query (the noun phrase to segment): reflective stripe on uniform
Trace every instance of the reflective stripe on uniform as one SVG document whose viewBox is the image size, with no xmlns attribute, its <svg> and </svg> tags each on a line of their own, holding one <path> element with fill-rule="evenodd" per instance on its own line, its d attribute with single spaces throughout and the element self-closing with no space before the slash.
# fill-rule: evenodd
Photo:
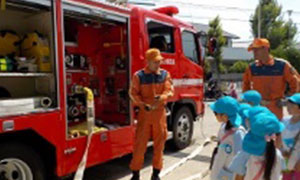
<svg viewBox="0 0 300 180">
<path fill-rule="evenodd" d="M 203 85 L 203 79 L 173 79 L 173 82 L 174 86 L 198 86 Z"/>
</svg>

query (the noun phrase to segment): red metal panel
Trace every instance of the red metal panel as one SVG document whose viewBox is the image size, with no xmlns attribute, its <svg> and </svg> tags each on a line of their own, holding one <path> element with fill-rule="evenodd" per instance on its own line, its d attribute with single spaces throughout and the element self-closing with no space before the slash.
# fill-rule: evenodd
<svg viewBox="0 0 300 180">
<path fill-rule="evenodd" d="M 125 155 L 131 153 L 133 149 L 134 137 L 134 129 L 133 125 L 128 127 L 123 127 L 115 130 L 98 133 L 94 134 L 90 147 L 89 151 L 89 155 L 88 159 L 87 166 L 88 167 L 114 159 Z M 75 171 L 83 155 L 85 149 L 87 137 L 81 137 L 76 139 L 70 140 L 68 143 L 69 148 L 76 148 L 76 151 L 73 153 L 65 156 L 65 174 L 71 173 Z"/>
<path fill-rule="evenodd" d="M 56 170 L 58 176 L 63 176 L 75 171 L 82 157 L 86 143 L 86 137 L 82 137 L 67 141 L 66 138 L 66 110 L 65 83 L 64 60 L 63 25 L 63 17 L 61 0 L 56 0 L 56 9 L 57 35 L 56 33 L 58 66 L 59 88 L 60 109 L 54 112 L 41 114 L 33 114 L 24 116 L 12 117 L 0 119 L 0 130 L 2 130 L 2 121 L 7 119 L 15 121 L 15 130 L 33 129 L 39 134 L 56 147 L 57 157 L 56 155 L 57 165 Z M 185 70 L 192 71 L 195 73 L 190 78 L 203 78 L 203 69 L 187 62 L 189 61 L 179 56 L 182 54 L 180 38 L 180 27 L 192 28 L 191 26 L 175 19 L 155 12 L 134 7 L 130 7 L 129 10 L 123 9 L 92 1 L 82 0 L 71 0 L 75 2 L 86 4 L 116 12 L 130 15 L 130 39 L 129 41 L 131 50 L 130 54 L 131 64 L 131 74 L 145 66 L 144 53 L 148 47 L 147 36 L 144 16 L 146 14 L 158 20 L 173 24 L 176 30 L 175 41 L 176 55 L 162 54 L 167 59 L 175 59 L 176 64 L 175 66 L 168 64 L 163 65 L 164 68 L 170 71 L 173 78 L 180 78 Z M 134 126 L 127 126 L 115 130 L 102 133 L 98 133 L 94 135 L 90 149 L 87 167 L 97 164 L 119 157 L 132 152 L 134 140 Z M 185 98 L 190 98 L 195 100 L 198 112 L 203 112 L 203 93 L 201 93 L 203 86 L 184 86 L 176 88 L 176 94 L 172 101 L 176 101 Z M 76 152 L 69 154 L 64 154 L 65 149 L 76 147 Z"/>
<path fill-rule="evenodd" d="M 65 80 L 64 59 L 64 41 L 63 36 L 64 38 L 63 31 L 63 19 L 62 2 L 61 0 L 57 0 L 56 3 L 56 14 L 57 20 L 56 18 L 57 26 L 57 48 L 58 68 L 59 74 L 58 72 L 59 78 L 59 90 L 60 102 L 61 114 L 60 118 L 59 125 L 61 128 L 59 132 L 61 134 L 57 141 L 59 141 L 58 145 L 56 146 L 57 152 L 57 158 L 56 156 L 57 163 L 56 167 L 57 175 L 60 176 L 65 175 L 64 172 L 63 166 L 64 160 L 64 152 L 66 145 L 66 111 Z M 52 133 L 58 132 L 57 129 L 52 129 Z"/>
</svg>

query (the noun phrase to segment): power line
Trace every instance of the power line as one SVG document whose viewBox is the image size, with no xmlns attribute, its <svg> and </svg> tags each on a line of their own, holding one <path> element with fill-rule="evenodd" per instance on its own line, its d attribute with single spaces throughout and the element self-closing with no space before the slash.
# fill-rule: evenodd
<svg viewBox="0 0 300 180">
<path fill-rule="evenodd" d="M 209 19 L 213 19 L 216 17 L 201 16 L 185 15 L 179 15 L 176 17 L 181 18 L 189 18 L 202 19 L 206 19 L 211 20 Z M 247 19 L 230 18 L 224 18 L 220 17 L 222 21 L 234 21 L 241 22 L 245 22 L 249 23 L 250 21 L 250 19 L 247 20 Z M 293 22 L 294 24 L 299 25 L 300 25 L 300 22 Z"/>
<path fill-rule="evenodd" d="M 214 5 L 201 4 L 197 3 L 190 3 L 175 1 L 161 1 L 164 3 L 173 3 L 171 4 L 176 3 L 182 5 L 192 7 L 190 6 L 195 7 L 195 6 L 199 7 L 202 7 L 214 9 L 225 10 L 232 9 L 230 10 L 246 11 L 255 11 L 252 9 L 237 7 L 220 6 Z"/>
<path fill-rule="evenodd" d="M 237 44 L 246 43 L 250 43 L 254 41 L 252 40 L 244 40 L 240 41 L 235 41 L 233 42 Z"/>
<path fill-rule="evenodd" d="M 212 9 L 224 10 L 228 10 L 245 11 L 249 11 L 253 12 L 255 10 L 251 9 L 243 8 L 239 7 L 235 7 L 221 6 L 211 5 L 203 4 L 193 3 L 189 3 L 174 1 L 175 2 L 171 1 L 164 1 L 165 4 L 165 2 L 168 3 L 176 3 L 184 6 L 195 7 L 195 6 L 198 7 Z"/>
<path fill-rule="evenodd" d="M 210 17 L 200 16 L 184 15 L 180 15 L 177 17 L 182 18 L 188 18 L 203 19 L 209 19 L 207 20 L 211 19 L 213 19 L 216 17 Z M 232 18 L 224 18 L 220 17 L 222 21 L 234 21 L 245 22 L 249 22 L 249 20 L 242 19 Z"/>
<path fill-rule="evenodd" d="M 245 8 L 229 6 L 223 6 L 213 5 L 203 4 L 195 3 L 191 3 L 176 1 L 159 1 L 162 3 L 172 3 L 172 4 L 176 3 L 184 6 L 193 7 L 199 7 L 203 8 L 216 9 L 226 11 L 230 10 L 241 11 L 246 12 L 244 11 L 254 12 L 255 10 L 256 9 Z M 293 14 L 300 14 L 300 11 L 298 11 L 292 10 Z M 290 11 L 291 10 L 285 10 L 287 11 L 283 11 L 283 13 Z"/>
<path fill-rule="evenodd" d="M 194 3 L 190 3 L 177 1 L 163 0 L 165 1 L 159 1 L 165 3 L 170 3 L 174 4 L 175 3 L 186 6 L 191 7 L 199 7 L 203 8 L 216 9 L 228 11 L 230 10 L 241 11 L 246 12 L 244 11 L 249 11 L 253 12 L 255 9 L 246 8 L 236 7 L 223 6 L 213 5 L 204 4 Z M 180 15 L 177 17 L 182 18 L 188 18 L 207 19 L 212 19 L 216 17 L 213 17 L 198 16 L 186 15 Z M 221 20 L 225 21 L 229 21 L 246 22 L 250 22 L 250 20 L 248 19 L 230 18 L 222 18 L 221 16 Z M 285 14 L 289 12 L 290 11 L 292 11 L 292 14 L 299 14 L 300 16 L 300 11 L 288 10 L 282 12 Z M 295 23 L 293 24 L 300 25 L 300 22 L 293 22 Z"/>
</svg>

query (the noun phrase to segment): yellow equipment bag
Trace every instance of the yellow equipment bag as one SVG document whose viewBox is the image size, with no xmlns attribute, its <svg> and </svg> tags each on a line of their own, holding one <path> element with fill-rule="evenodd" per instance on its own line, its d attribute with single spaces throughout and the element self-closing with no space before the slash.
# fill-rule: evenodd
<svg viewBox="0 0 300 180">
<path fill-rule="evenodd" d="M 11 57 L 17 56 L 19 55 L 19 51 L 20 47 L 19 44 L 21 39 L 20 38 L 14 31 L 8 30 L 4 30 L 0 31 L 0 56 L 13 56 Z"/>
<path fill-rule="evenodd" d="M 51 71 L 50 51 L 47 39 L 37 32 L 33 32 L 35 33 L 30 33 L 26 35 L 25 36 L 22 42 L 21 47 L 22 55 L 26 57 L 28 59 L 36 59 L 37 64 L 38 66 L 38 70 L 41 72 L 51 72 Z"/>
</svg>

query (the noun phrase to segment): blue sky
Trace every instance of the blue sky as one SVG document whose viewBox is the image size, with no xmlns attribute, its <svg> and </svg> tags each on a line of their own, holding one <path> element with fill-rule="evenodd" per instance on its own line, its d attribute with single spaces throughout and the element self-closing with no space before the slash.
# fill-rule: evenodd
<svg viewBox="0 0 300 180">
<path fill-rule="evenodd" d="M 254 13 L 254 10 L 258 4 L 258 0 L 154 0 L 158 6 L 170 5 L 177 5 L 180 9 L 180 13 L 178 17 L 184 20 L 198 22 L 208 24 L 209 21 L 218 15 L 222 18 L 221 19 L 223 29 L 229 32 L 233 33 L 237 35 L 241 38 L 237 41 L 248 41 L 253 38 L 251 32 L 249 21 L 250 16 Z M 283 9 L 283 18 L 288 19 L 288 15 L 287 10 L 293 10 L 291 17 L 292 19 L 297 25 L 300 32 L 300 0 L 278 0 L 278 3 L 282 5 Z M 300 42 L 300 37 L 298 33 L 297 38 Z M 150 0 L 143 0 L 146 1 L 152 1 Z"/>
</svg>

